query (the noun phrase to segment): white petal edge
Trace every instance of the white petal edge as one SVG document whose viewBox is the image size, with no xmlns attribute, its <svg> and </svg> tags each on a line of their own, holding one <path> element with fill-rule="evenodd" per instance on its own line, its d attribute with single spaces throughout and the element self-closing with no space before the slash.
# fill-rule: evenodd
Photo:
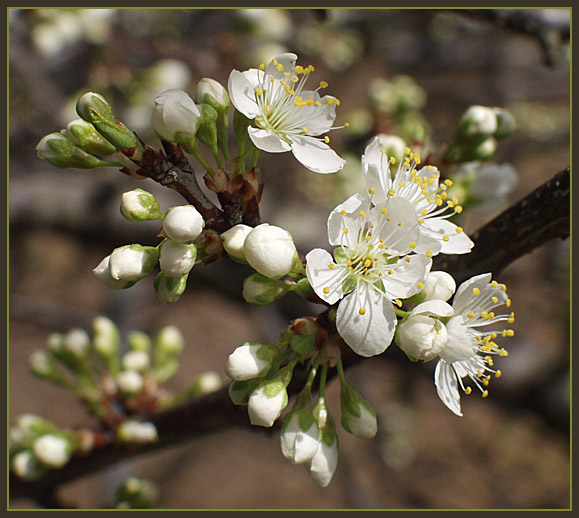
<svg viewBox="0 0 579 518">
<path fill-rule="evenodd" d="M 294 155 L 298 161 L 307 168 L 319 174 L 327 174 L 336 172 L 343 168 L 346 162 L 333 151 L 328 145 L 321 141 L 312 137 L 302 136 L 293 136 L 291 148 Z"/>
<path fill-rule="evenodd" d="M 347 274 L 343 268 L 330 268 L 330 264 L 334 265 L 335 263 L 332 257 L 326 250 L 320 249 L 315 249 L 306 254 L 306 274 L 310 284 L 318 296 L 328 303 L 333 304 L 340 300 L 344 295 L 342 284 Z M 330 288 L 328 294 L 324 293 L 324 287 Z"/>
<path fill-rule="evenodd" d="M 443 360 L 440 360 L 437 364 L 434 375 L 437 392 L 439 397 L 444 404 L 455 414 L 462 417 L 463 415 L 461 411 L 460 398 L 456 374 L 451 366 Z"/>
<path fill-rule="evenodd" d="M 291 147 L 276 134 L 268 130 L 250 127 L 248 127 L 249 136 L 256 147 L 261 150 L 272 153 L 281 153 L 290 151 Z"/>
<path fill-rule="evenodd" d="M 255 99 L 255 93 L 253 87 L 244 75 L 240 72 L 234 69 L 230 74 L 228 81 L 228 90 L 231 101 L 237 110 L 247 117 L 252 119 L 260 114 L 260 110 Z"/>
</svg>

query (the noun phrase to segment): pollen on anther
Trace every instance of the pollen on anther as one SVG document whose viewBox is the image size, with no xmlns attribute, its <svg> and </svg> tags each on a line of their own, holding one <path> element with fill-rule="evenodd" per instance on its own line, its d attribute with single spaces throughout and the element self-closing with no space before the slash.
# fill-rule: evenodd
<svg viewBox="0 0 579 518">
<path fill-rule="evenodd" d="M 472 393 L 472 388 L 470 387 L 466 387 L 465 390 L 465 394 L 469 395 L 470 394 Z"/>
<path fill-rule="evenodd" d="M 359 310 L 359 314 L 362 315 L 364 315 L 366 313 L 366 309 L 364 308 L 360 308 Z"/>
<path fill-rule="evenodd" d="M 346 226 L 345 228 L 344 226 L 343 231 L 345 234 L 348 234 L 349 230 Z"/>
<path fill-rule="evenodd" d="M 475 287 L 474 289 L 473 287 L 473 294 L 476 295 L 480 294 L 480 289 Z"/>
<path fill-rule="evenodd" d="M 423 282 L 419 282 L 417 285 L 418 288 L 420 289 L 424 288 L 424 284 Z"/>
<path fill-rule="evenodd" d="M 488 397 L 488 390 L 484 390 L 482 394 L 483 399 L 484 398 Z"/>
<path fill-rule="evenodd" d="M 332 270 L 334 269 L 334 264 L 332 263 L 331 262 L 328 266 L 329 269 Z"/>
<path fill-rule="evenodd" d="M 324 287 L 323 289 L 323 293 L 326 294 L 328 294 L 330 292 L 330 288 L 328 287 Z"/>
<path fill-rule="evenodd" d="M 409 246 L 412 250 L 413 249 L 417 246 L 416 243 L 417 242 L 410 242 Z"/>
<path fill-rule="evenodd" d="M 502 371 L 501 370 L 497 370 L 495 374 L 496 379 L 497 378 L 501 377 L 502 373 Z"/>
<path fill-rule="evenodd" d="M 426 251 L 425 254 L 428 258 L 431 258 L 433 256 L 433 252 L 431 251 Z"/>
<path fill-rule="evenodd" d="M 374 187 L 370 187 L 368 190 L 369 194 L 375 194 L 375 189 Z"/>
<path fill-rule="evenodd" d="M 363 210 L 362 209 L 359 213 L 359 214 L 361 218 L 365 218 L 366 216 L 366 212 Z"/>
<path fill-rule="evenodd" d="M 386 208 L 382 208 L 381 211 L 381 212 L 384 216 L 387 212 L 387 209 Z"/>
</svg>

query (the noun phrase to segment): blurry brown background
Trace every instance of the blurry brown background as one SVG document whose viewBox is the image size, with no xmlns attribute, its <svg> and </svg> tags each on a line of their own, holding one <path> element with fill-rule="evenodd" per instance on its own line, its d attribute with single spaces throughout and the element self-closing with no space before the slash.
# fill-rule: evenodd
<svg viewBox="0 0 579 518">
<path fill-rule="evenodd" d="M 485 12 L 480 18 L 466 12 L 423 10 L 127 10 L 10 10 L 10 345 L 10 422 L 24 412 L 40 413 L 60 426 L 90 425 L 91 420 L 72 396 L 30 376 L 26 364 L 29 352 L 44 345 L 48 334 L 79 326 L 89 329 L 93 318 L 100 313 L 114 319 L 125 333 L 136 328 L 154 334 L 164 325 L 177 324 L 187 337 L 180 372 L 168 385 L 175 391 L 185 388 L 193 376 L 210 369 L 222 374 L 227 355 L 246 340 L 276 341 L 289 319 L 320 311 L 290 294 L 274 305 L 252 309 L 241 298 L 241 281 L 251 271 L 229 260 L 193 269 L 186 294 L 172 307 L 155 299 L 151 275 L 127 291 L 109 291 L 90 272 L 113 248 L 127 243 L 156 244 L 157 223 L 129 223 L 119 214 L 120 193 L 139 186 L 157 194 L 163 209 L 183 203 L 177 194 L 150 182 L 138 183 L 110 168 L 93 171 L 57 170 L 35 156 L 37 140 L 75 118 L 74 104 L 80 92 L 91 90 L 105 94 L 117 115 L 150 144 L 159 145 L 148 126 L 155 95 L 172 86 L 194 92 L 196 82 L 205 75 L 225 83 L 232 68 L 244 70 L 284 51 L 297 52 L 301 63 L 316 65 L 315 80 L 329 81 L 327 92 L 340 98 L 337 123 L 343 123 L 354 108 L 369 126 L 354 139 L 345 131 L 331 134 L 334 148 L 349 160 L 349 169 L 329 179 L 306 171 L 289 155 L 260 156 L 265 185 L 261 219 L 290 229 L 302 253 L 315 246 L 328 247 L 324 224 L 329 210 L 352 193 L 357 180 L 356 164 L 370 135 L 389 125 L 368 113 L 368 89 L 371 79 L 410 75 L 428 96 L 423 111 L 435 143 L 448 141 L 462 112 L 473 103 L 510 108 L 519 123 L 516 134 L 499 145 L 494 161 L 513 165 L 519 180 L 507 202 L 516 202 L 569 164 L 570 70 L 568 56 L 569 10 L 529 11 L 517 13 L 532 24 L 498 24 L 509 12 Z M 507 285 L 516 315 L 515 336 L 507 342 L 509 357 L 499 361 L 503 376 L 491 384 L 489 398 L 463 397 L 464 418 L 456 417 L 437 399 L 432 366 L 400 361 L 397 349 L 361 363 L 347 372 L 348 380 L 377 408 L 379 435 L 372 441 L 358 440 L 341 431 L 338 469 L 329 488 L 319 489 L 301 466 L 292 466 L 281 454 L 277 433 L 270 437 L 258 430 L 237 428 L 116 465 L 61 488 L 62 500 L 83 508 L 110 507 L 116 487 L 129 475 L 147 478 L 160 486 L 159 508 L 385 508 L 568 508 L 570 504 L 569 391 L 569 241 L 552 241 L 509 266 L 498 278 Z M 464 229 L 473 232 L 494 214 L 467 214 Z M 329 387 L 331 410 L 339 417 L 336 382 Z M 35 507 L 34 501 L 11 501 L 13 508 Z M 162 61 L 167 66 L 155 75 L 155 65 Z"/>
</svg>

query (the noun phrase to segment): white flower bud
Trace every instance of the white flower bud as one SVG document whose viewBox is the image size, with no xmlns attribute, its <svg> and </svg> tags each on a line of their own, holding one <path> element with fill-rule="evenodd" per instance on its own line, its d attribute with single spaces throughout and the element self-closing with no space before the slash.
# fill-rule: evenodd
<svg viewBox="0 0 579 518">
<path fill-rule="evenodd" d="M 227 90 L 216 80 L 209 78 L 202 78 L 199 82 L 196 89 L 196 99 L 197 103 L 207 103 L 219 113 L 226 113 L 230 108 L 230 99 Z"/>
<path fill-rule="evenodd" d="M 97 316 L 93 321 L 93 345 L 96 351 L 101 357 L 114 358 L 119 350 L 120 344 L 120 333 L 118 328 L 114 322 L 108 318 L 103 316 Z"/>
<path fill-rule="evenodd" d="M 119 389 L 123 394 L 132 395 L 138 394 L 142 389 L 144 385 L 143 377 L 139 372 L 132 370 L 124 370 L 119 373 L 116 378 L 116 382 Z"/>
<path fill-rule="evenodd" d="M 123 193 L 121 201 L 121 212 L 124 217 L 130 221 L 140 222 L 140 221 L 160 219 L 162 218 L 159 204 L 152 194 L 142 189 L 139 188 Z"/>
<path fill-rule="evenodd" d="M 142 372 L 148 369 L 150 365 L 150 358 L 146 351 L 139 350 L 133 350 L 126 353 L 121 360 L 122 368 L 128 371 L 133 371 Z"/>
<path fill-rule="evenodd" d="M 158 253 L 153 247 L 144 247 L 135 243 L 134 245 L 128 245 L 115 249 L 110 256 L 109 265 L 110 274 L 113 279 L 134 282 L 139 280 L 150 272 L 158 260 Z"/>
<path fill-rule="evenodd" d="M 243 381 L 257 377 L 264 373 L 266 369 L 268 369 L 275 354 L 273 349 L 258 343 L 250 343 L 248 342 L 238 348 L 229 356 L 225 366 L 225 372 L 232 380 Z"/>
<path fill-rule="evenodd" d="M 446 344 L 448 336 L 446 327 L 440 320 L 421 314 L 411 315 L 408 319 L 398 326 L 397 334 L 398 344 L 403 351 L 415 358 L 422 360 L 428 361 L 437 356 Z"/>
<path fill-rule="evenodd" d="M 149 422 L 140 422 L 132 420 L 126 420 L 117 429 L 117 438 L 121 441 L 127 443 L 143 444 L 156 442 L 158 439 L 158 435 L 157 430 L 154 424 Z"/>
<path fill-rule="evenodd" d="M 97 279 L 105 284 L 108 288 L 113 289 L 124 289 L 129 287 L 133 285 L 133 283 L 125 280 L 115 279 L 111 276 L 110 269 L 110 261 L 111 255 L 107 255 L 93 270 L 93 272 Z"/>
<path fill-rule="evenodd" d="M 175 356 L 181 353 L 184 345 L 184 337 L 180 330 L 175 326 L 166 326 L 160 330 L 156 338 L 156 347 L 165 354 Z"/>
<path fill-rule="evenodd" d="M 308 420 L 311 424 L 305 431 L 302 426 L 301 412 L 293 412 L 288 415 L 284 421 L 281 437 L 281 447 L 283 455 L 294 464 L 299 464 L 308 462 L 312 459 L 318 448 L 319 432 L 319 428 L 313 416 Z"/>
<path fill-rule="evenodd" d="M 511 135 L 516 129 L 516 122 L 512 115 L 508 110 L 500 108 L 494 108 L 494 111 L 497 118 L 497 122 L 498 126 L 496 131 L 494 135 L 496 139 L 501 140 Z"/>
<path fill-rule="evenodd" d="M 242 381 L 234 381 L 229 384 L 228 391 L 229 396 L 234 405 L 248 405 L 248 399 L 250 394 L 257 385 L 255 378 L 254 380 Z"/>
<path fill-rule="evenodd" d="M 198 395 L 208 394 L 216 391 L 220 389 L 224 386 L 223 381 L 220 375 L 214 371 L 206 371 L 197 377 L 195 381 L 195 387 Z"/>
<path fill-rule="evenodd" d="M 357 391 L 343 380 L 341 380 L 340 400 L 341 406 L 341 422 L 343 427 L 346 431 L 359 438 L 364 439 L 369 439 L 374 437 L 377 432 L 377 421 L 375 411 L 370 404 L 359 395 Z"/>
<path fill-rule="evenodd" d="M 86 169 L 91 169 L 99 166 L 101 162 L 98 158 L 84 151 L 61 133 L 55 132 L 42 138 L 37 144 L 36 149 L 38 156 L 53 165 L 60 168 L 67 168 L 72 167 Z"/>
<path fill-rule="evenodd" d="M 188 275 L 186 275 L 179 277 L 172 277 L 166 276 L 163 272 L 159 272 L 156 277 L 154 283 L 155 296 L 160 300 L 168 304 L 172 304 L 178 300 L 184 292 L 186 288 Z"/>
<path fill-rule="evenodd" d="M 399 162 L 402 160 L 406 147 L 407 147 L 405 141 L 401 138 L 395 135 L 384 134 L 377 135 L 378 140 L 379 138 L 380 145 L 382 149 L 386 149 L 387 156 L 396 158 L 396 161 Z"/>
<path fill-rule="evenodd" d="M 201 115 L 196 105 L 189 95 L 184 90 L 170 89 L 164 92 L 155 99 L 155 107 L 153 112 L 152 121 L 154 129 L 161 139 L 182 144 L 188 144 L 193 140 L 198 129 Z"/>
<path fill-rule="evenodd" d="M 31 481 L 36 479 L 43 475 L 45 471 L 45 469 L 35 456 L 31 450 L 23 450 L 13 456 L 11 465 L 14 472 L 20 479 Z"/>
<path fill-rule="evenodd" d="M 454 293 L 456 289 L 456 284 L 452 276 L 446 272 L 442 271 L 431 271 L 425 281 L 423 291 L 425 295 L 425 301 L 432 300 L 440 300 L 447 301 Z"/>
<path fill-rule="evenodd" d="M 174 207 L 169 210 L 163 222 L 163 232 L 166 237 L 177 242 L 190 242 L 195 240 L 202 232 L 204 225 L 203 218 L 196 208 L 191 205 Z"/>
<path fill-rule="evenodd" d="M 265 305 L 270 303 L 285 294 L 287 290 L 286 286 L 281 282 L 264 276 L 258 273 L 256 273 L 247 277 L 244 281 L 242 295 L 247 302 L 254 305 Z"/>
<path fill-rule="evenodd" d="M 491 136 L 497 131 L 497 117 L 494 110 L 488 107 L 478 105 L 474 105 L 467 109 L 461 119 L 461 125 L 464 124 L 466 134 L 472 135 L 479 134 Z"/>
<path fill-rule="evenodd" d="M 265 224 L 261 224 L 256 227 L 247 235 L 244 245 L 244 250 L 247 261 L 256 271 L 267 277 L 271 278 L 280 277 L 287 274 L 291 271 L 294 258 L 297 252 L 292 238 L 290 234 L 282 228 Z"/>
<path fill-rule="evenodd" d="M 329 484 L 337 467 L 338 455 L 338 439 L 336 434 L 326 432 L 319 435 L 321 435 L 316 452 L 306 467 L 311 476 L 318 486 L 326 488 Z"/>
<path fill-rule="evenodd" d="M 189 273 L 195 264 L 197 254 L 197 250 L 195 246 L 191 244 L 180 243 L 167 239 L 160 246 L 160 252 L 159 263 L 162 273 L 168 277 L 180 277 Z"/>
<path fill-rule="evenodd" d="M 288 401 L 288 396 L 284 385 L 278 381 L 275 381 L 262 384 L 250 394 L 248 405 L 248 412 L 251 423 L 257 426 L 271 427 L 275 421 L 279 418 Z"/>
<path fill-rule="evenodd" d="M 79 359 L 88 357 L 90 353 L 91 340 L 89 334 L 84 329 L 78 328 L 70 330 L 64 338 L 64 345 L 65 349 Z"/>
<path fill-rule="evenodd" d="M 254 228 L 243 224 L 238 224 L 224 232 L 220 236 L 223 241 L 224 248 L 229 255 L 234 258 L 243 261 L 247 261 L 245 256 L 244 247 L 245 240 L 247 236 Z"/>
<path fill-rule="evenodd" d="M 50 434 L 46 434 L 35 440 L 32 447 L 34 453 L 38 460 L 48 467 L 56 469 L 65 465 L 70 460 L 72 448 L 69 443 L 65 438 Z"/>
<path fill-rule="evenodd" d="M 51 356 L 45 350 L 36 350 L 29 357 L 29 366 L 33 373 L 41 377 L 53 377 L 58 376 L 57 368 Z"/>
</svg>

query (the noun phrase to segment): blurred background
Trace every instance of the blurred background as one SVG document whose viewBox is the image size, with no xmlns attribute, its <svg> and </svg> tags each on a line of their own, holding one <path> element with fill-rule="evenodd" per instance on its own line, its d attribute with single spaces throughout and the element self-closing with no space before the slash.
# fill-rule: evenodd
<svg viewBox="0 0 579 518">
<path fill-rule="evenodd" d="M 138 182 L 110 167 L 89 171 L 56 169 L 37 157 L 34 147 L 45 134 L 64 128 L 76 115 L 73 108 L 80 93 L 99 91 L 111 102 L 115 114 L 151 146 L 160 146 L 149 125 L 155 96 L 169 88 L 186 89 L 194 96 L 196 81 L 207 76 L 226 84 L 231 69 L 245 70 L 286 51 L 297 52 L 300 64 L 316 66 L 315 79 L 329 82 L 326 92 L 341 99 L 336 125 L 350 122 L 348 129 L 332 132 L 332 146 L 348 163 L 343 171 L 329 178 L 309 172 L 288 154 L 259 157 L 265 186 L 261 207 L 262 220 L 289 229 L 303 254 L 316 246 L 328 248 L 325 228 L 328 212 L 355 191 L 361 180 L 360 157 L 370 137 L 378 133 L 398 134 L 408 142 L 426 137 L 423 153 L 438 149 L 451 138 L 461 114 L 472 104 L 507 108 L 517 120 L 517 132 L 501 143 L 486 166 L 502 172 L 480 190 L 486 201 L 464 215 L 461 225 L 471 233 L 570 164 L 570 9 L 499 11 L 298 9 L 286 10 L 10 9 L 9 14 L 9 117 L 10 137 L 9 178 L 9 341 L 9 421 L 26 412 L 39 413 L 61 427 L 90 426 L 92 420 L 71 395 L 32 377 L 26 365 L 30 352 L 44 346 L 48 335 L 75 327 L 90 329 L 94 316 L 107 315 L 126 333 L 138 329 L 154 335 L 164 325 L 176 324 L 187 338 L 179 372 L 167 388 L 183 390 L 194 376 L 209 370 L 222 375 L 226 356 L 245 341 L 275 342 L 291 318 L 319 313 L 322 308 L 290 294 L 268 307 L 252 308 L 241 299 L 241 283 L 251 270 L 229 260 L 193 269 L 185 294 L 174 306 L 155 299 L 151 275 L 129 290 L 110 291 L 92 275 L 92 269 L 116 247 L 132 242 L 157 245 L 158 223 L 129 223 L 119 214 L 120 193 L 138 187 L 154 192 L 163 209 L 183 203 L 178 194 L 148 181 Z M 160 487 L 159 508 L 203 509 L 356 508 L 568 508 L 570 504 L 569 241 L 554 240 L 516 261 L 495 278 L 506 283 L 516 316 L 515 336 L 506 343 L 510 355 L 497 362 L 504 375 L 491 383 L 489 398 L 463 397 L 464 418 L 455 417 L 438 399 L 433 381 L 433 365 L 410 364 L 392 347 L 384 355 L 361 362 L 347 371 L 347 378 L 378 411 L 379 434 L 371 441 L 356 440 L 341 429 L 339 467 L 328 489 L 318 489 L 302 466 L 293 466 L 280 454 L 279 435 L 238 427 L 127 461 L 62 486 L 58 496 L 72 506 L 96 509 L 112 505 L 115 489 L 128 476 L 144 477 Z M 329 386 L 330 409 L 339 417 L 338 382 Z M 35 501 L 10 501 L 12 508 L 36 507 Z"/>
</svg>

